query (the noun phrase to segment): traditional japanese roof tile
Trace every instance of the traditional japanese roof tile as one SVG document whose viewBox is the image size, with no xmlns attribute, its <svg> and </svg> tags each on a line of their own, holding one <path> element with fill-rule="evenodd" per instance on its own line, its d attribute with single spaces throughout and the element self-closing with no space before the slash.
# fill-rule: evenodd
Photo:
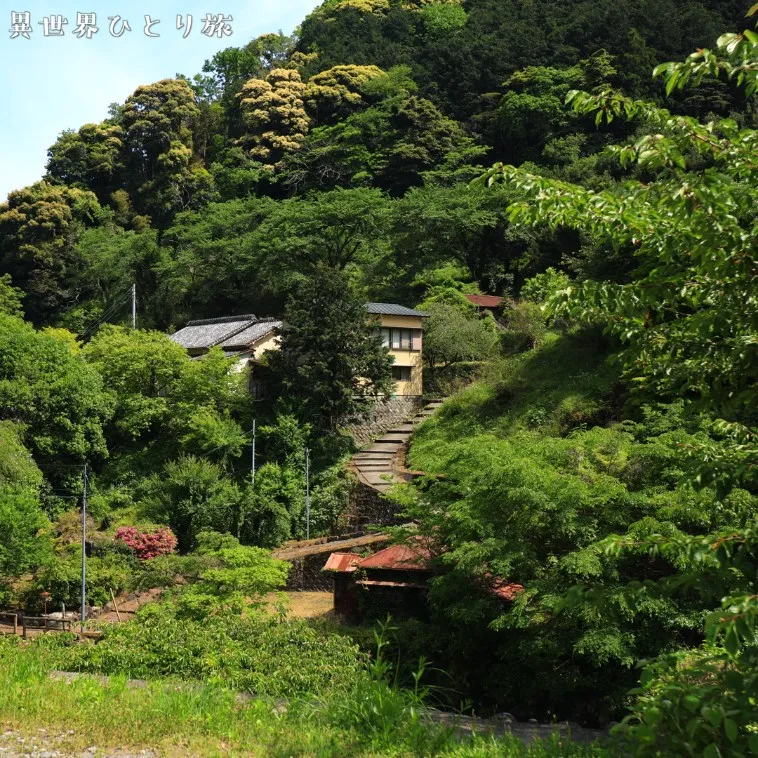
<svg viewBox="0 0 758 758">
<path fill-rule="evenodd" d="M 385 315 L 408 316 L 412 316 L 424 318 L 428 317 L 427 313 L 411 309 L 401 305 L 385 303 L 366 303 L 365 307 L 370 314 Z"/>
<path fill-rule="evenodd" d="M 220 343 L 220 347 L 225 349 L 236 348 L 244 348 L 249 346 L 281 328 L 283 322 L 269 318 L 254 323 Z"/>
<path fill-rule="evenodd" d="M 503 304 L 504 298 L 499 296 L 489 295 L 481 295 L 467 294 L 466 297 L 469 301 L 479 307 L 488 308 L 498 308 Z"/>
<path fill-rule="evenodd" d="M 232 348 L 243 349 L 247 347 L 281 326 L 281 322 L 270 318 L 264 319 L 259 319 L 252 313 L 243 315 L 190 321 L 186 326 L 171 336 L 172 340 L 187 349 L 208 349 L 215 346 L 220 346 L 226 349 Z"/>
</svg>

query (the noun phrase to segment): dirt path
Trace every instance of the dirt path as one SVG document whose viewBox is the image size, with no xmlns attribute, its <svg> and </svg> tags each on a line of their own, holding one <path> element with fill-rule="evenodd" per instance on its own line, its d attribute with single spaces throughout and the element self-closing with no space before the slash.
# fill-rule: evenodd
<svg viewBox="0 0 758 758">
<path fill-rule="evenodd" d="M 299 591 L 283 593 L 286 595 L 285 608 L 288 616 L 296 618 L 308 619 L 321 618 L 333 615 L 334 607 L 333 592 Z M 277 593 L 273 593 L 265 598 L 268 611 L 273 614 L 278 613 L 280 598 Z"/>
<path fill-rule="evenodd" d="M 133 619 L 137 611 L 145 605 L 158 599 L 164 589 L 155 588 L 144 592 L 128 594 L 117 597 L 115 608 L 112 601 L 105 606 L 100 614 L 96 616 L 95 620 L 110 623 L 123 623 Z M 13 625 L 3 619 L 0 623 L 0 635 L 14 635 Z M 46 631 L 42 629 L 34 629 L 28 628 L 26 638 L 31 638 L 48 633 L 55 633 L 56 629 L 50 629 Z M 16 633 L 18 636 L 22 636 L 22 626 L 19 622 Z M 72 631 L 79 632 L 78 620 Z M 6 755 L 0 746 L 0 758 Z"/>
<path fill-rule="evenodd" d="M 70 745 L 81 741 L 81 736 L 76 734 L 73 730 L 62 732 L 40 729 L 32 735 L 9 729 L 4 730 L 0 729 L 0 756 L 10 758 L 156 758 L 159 754 L 150 749 L 146 749 L 131 751 L 125 748 L 111 749 L 101 749 L 93 745 L 83 750 L 70 748 Z"/>
</svg>

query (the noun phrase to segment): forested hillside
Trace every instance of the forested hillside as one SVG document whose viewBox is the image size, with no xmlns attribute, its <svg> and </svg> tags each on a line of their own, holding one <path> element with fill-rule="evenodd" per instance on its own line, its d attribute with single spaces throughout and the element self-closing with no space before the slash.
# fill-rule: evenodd
<svg viewBox="0 0 758 758">
<path fill-rule="evenodd" d="M 134 281 L 139 289 L 139 325 L 163 330 L 191 318 L 249 311 L 277 315 L 294 284 L 319 263 L 346 270 L 368 299 L 419 300 L 433 271 L 449 263 L 463 268 L 458 275 L 489 291 L 517 295 L 523 279 L 555 263 L 587 275 L 606 265 L 605 255 L 574 235 L 526 234 L 510 226 L 505 211 L 512 192 L 475 197 L 466 184 L 492 162 L 532 163 L 552 174 L 596 186 L 612 186 L 624 173 L 598 154 L 604 146 L 633 134 L 636 126 L 623 123 L 597 129 L 592 119 L 566 111 L 563 101 L 568 90 L 616 86 L 637 97 L 662 99 L 663 88 L 650 74 L 655 64 L 681 58 L 744 23 L 741 2 L 636 2 L 622 6 L 610 0 L 530 3 L 474 0 L 466 3 L 356 2 L 327 2 L 305 19 L 296 36 L 268 35 L 220 53 L 204 64 L 202 73 L 140 86 L 125 103 L 115 103 L 106 121 L 63 133 L 49 151 L 48 173 L 40 184 L 12 193 L 0 211 L 0 268 L 24 294 L 25 316 L 37 326 L 60 325 L 82 335 L 106 313 L 109 321 L 126 318 L 128 308 L 110 311 Z M 676 95 L 671 107 L 695 117 L 746 111 L 741 91 L 714 79 L 697 90 Z M 608 268 L 623 278 L 625 260 Z M 339 225 L 340 239 L 324 230 Z"/>
<path fill-rule="evenodd" d="M 391 494 L 435 551 L 429 620 L 400 624 L 390 642 L 403 671 L 421 654 L 449 673 L 437 679 L 444 704 L 472 703 L 475 710 L 604 725 L 631 713 L 621 735 L 629 755 L 758 755 L 757 596 L 758 209 L 758 10 L 739 0 L 550 0 L 325 0 L 292 35 L 269 34 L 219 53 L 197 73 L 141 85 L 102 122 L 59 134 L 41 182 L 11 193 L 0 209 L 0 533 L 0 603 L 40 604 L 40 591 L 74 604 L 81 558 L 75 511 L 86 482 L 90 500 L 90 603 L 106 603 L 109 591 L 183 585 L 149 621 L 186 640 L 210 622 L 218 649 L 235 651 L 228 663 L 198 643 L 196 659 L 174 660 L 143 627 L 126 627 L 93 649 L 60 658 L 80 670 L 232 681 L 253 691 L 270 669 L 250 640 L 267 640 L 272 657 L 286 638 L 254 617 L 251 601 L 283 585 L 286 570 L 261 551 L 305 535 L 305 450 L 311 451 L 311 534 L 330 534 L 347 506 L 350 483 L 342 463 L 355 446 L 344 428 L 391 388 L 391 365 L 361 304 L 368 301 L 419 307 L 429 314 L 424 337 L 425 392 L 455 396 L 415 436 L 408 463 L 427 475 Z M 190 320 L 236 314 L 285 319 L 281 350 L 264 361 L 271 392 L 257 399 L 220 348 L 195 361 L 167 336 Z M 298 652 L 266 693 L 303 696 L 325 689 L 320 657 Z M 364 659 L 341 637 L 324 636 L 344 687 Z M 493 582 L 516 581 L 525 589 L 508 607 L 493 600 Z M 502 311 L 481 315 L 464 294 L 503 295 Z M 292 632 L 306 651 L 321 638 L 304 625 Z M 254 482 L 249 468 L 253 433 L 258 445 Z M 136 288 L 136 330 L 129 305 Z"/>
</svg>

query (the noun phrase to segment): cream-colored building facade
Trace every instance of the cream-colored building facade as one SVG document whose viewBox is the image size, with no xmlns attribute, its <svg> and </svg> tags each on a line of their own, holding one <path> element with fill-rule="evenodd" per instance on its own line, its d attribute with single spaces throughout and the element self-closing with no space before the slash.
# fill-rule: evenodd
<svg viewBox="0 0 758 758">
<path fill-rule="evenodd" d="M 393 378 L 395 382 L 395 396 L 419 396 L 423 394 L 423 372 L 422 357 L 424 320 L 427 314 L 395 304 L 381 303 L 368 303 L 366 307 L 369 313 L 377 317 L 384 345 L 394 359 L 393 370 Z"/>
</svg>

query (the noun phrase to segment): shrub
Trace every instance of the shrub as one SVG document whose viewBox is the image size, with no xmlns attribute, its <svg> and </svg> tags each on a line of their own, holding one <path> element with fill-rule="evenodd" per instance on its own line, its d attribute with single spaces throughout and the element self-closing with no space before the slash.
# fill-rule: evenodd
<svg viewBox="0 0 758 758">
<path fill-rule="evenodd" d="M 186 552 L 194 547 L 197 533 L 203 529 L 211 529 L 221 532 L 230 531 L 240 501 L 240 492 L 237 486 L 226 479 L 220 467 L 208 461 L 189 456 L 167 463 L 161 475 L 152 476 L 146 483 L 143 506 L 147 516 L 160 523 L 167 523 L 177 536 L 179 549 Z"/>
<path fill-rule="evenodd" d="M 507 354 L 515 354 L 539 347 L 547 331 L 544 317 L 539 305 L 530 301 L 511 302 L 504 308 L 503 317 L 506 323 L 506 329 L 501 335 L 501 344 L 503 351 Z"/>
<path fill-rule="evenodd" d="M 66 658 L 59 664 L 71 670 L 123 675 L 133 678 L 173 677 L 210 682 L 221 682 L 233 689 L 277 697 L 294 697 L 329 691 L 346 690 L 362 671 L 364 658 L 348 638 L 337 635 L 323 635 L 302 621 L 290 621 L 283 623 L 262 617 L 244 618 L 229 616 L 216 616 L 197 621 L 187 618 L 177 618 L 170 607 L 154 605 L 141 610 L 136 621 L 104 628 L 102 640 L 95 646 L 79 646 L 68 651 Z"/>
<path fill-rule="evenodd" d="M 521 298 L 538 304 L 542 304 L 557 292 L 566 289 L 569 285 L 571 281 L 567 274 L 555 270 L 551 267 L 544 272 L 536 275 L 525 282 L 521 290 Z"/>
<path fill-rule="evenodd" d="M 114 540 L 125 544 L 135 553 L 140 560 L 147 560 L 174 552 L 177 545 L 177 539 L 171 530 L 167 528 L 160 528 L 153 532 L 139 532 L 136 527 L 121 527 L 115 533 Z"/>
</svg>

